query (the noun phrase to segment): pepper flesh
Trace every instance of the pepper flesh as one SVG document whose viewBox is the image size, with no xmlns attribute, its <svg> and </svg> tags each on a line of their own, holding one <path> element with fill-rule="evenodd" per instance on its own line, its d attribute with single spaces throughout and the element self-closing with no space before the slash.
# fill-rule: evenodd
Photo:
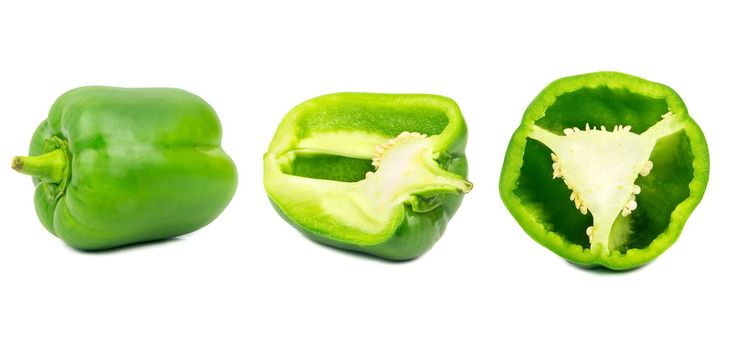
<svg viewBox="0 0 734 350">
<path fill-rule="evenodd" d="M 530 105 L 508 148 L 500 182 L 500 191 L 504 202 L 515 218 L 532 238 L 568 260 L 584 265 L 600 265 L 615 269 L 629 269 L 649 262 L 675 242 L 685 221 L 701 198 L 708 178 L 708 152 L 703 134 L 690 117 L 682 101 L 670 88 L 638 78 L 614 72 L 601 72 L 561 79 L 548 86 Z M 542 178 L 544 170 L 550 181 Z"/>
<path fill-rule="evenodd" d="M 166 88 L 134 89 L 107 87 L 81 87 L 63 94 L 52 106 L 47 119 L 40 124 L 33 136 L 28 157 L 15 157 L 12 165 L 17 171 L 31 176 L 36 187 L 35 202 L 38 217 L 46 229 L 73 247 L 86 250 L 100 250 L 139 242 L 163 239 L 191 232 L 206 225 L 222 212 L 234 194 L 237 180 L 235 165 L 221 148 L 221 125 L 213 109 L 200 98 L 183 90 Z"/>
<path fill-rule="evenodd" d="M 310 238 L 335 247 L 364 252 L 387 259 L 402 260 L 414 258 L 428 250 L 442 234 L 449 219 L 458 208 L 462 195 L 472 188 L 466 179 L 466 161 L 463 152 L 466 141 L 466 128 L 458 108 L 453 101 L 439 96 L 342 93 L 318 97 L 295 107 L 282 121 L 264 158 L 264 185 L 275 208 L 286 220 Z"/>
</svg>

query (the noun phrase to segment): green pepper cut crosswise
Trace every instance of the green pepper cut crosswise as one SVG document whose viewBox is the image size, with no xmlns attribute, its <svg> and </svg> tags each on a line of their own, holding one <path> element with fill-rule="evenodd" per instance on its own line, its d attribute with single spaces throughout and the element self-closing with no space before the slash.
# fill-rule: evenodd
<svg viewBox="0 0 734 350">
<path fill-rule="evenodd" d="M 264 186 L 274 207 L 284 219 L 311 239 L 335 247 L 363 252 L 389 260 L 405 260 L 415 258 L 430 249 L 443 233 L 449 220 L 457 210 L 464 193 L 471 191 L 472 185 L 467 179 L 467 162 L 464 152 L 467 139 L 467 129 L 459 108 L 454 101 L 441 96 L 416 94 L 337 93 L 314 98 L 297 106 L 286 115 L 280 124 L 264 157 Z"/>
<path fill-rule="evenodd" d="M 12 166 L 15 170 L 31 176 L 35 187 L 35 204 L 38 217 L 45 228 L 71 246 L 83 250 L 100 250 L 140 242 L 164 239 L 192 232 L 208 224 L 222 212 L 233 196 L 237 185 L 237 172 L 233 162 L 221 147 L 221 124 L 214 110 L 201 98 L 184 90 L 169 88 L 123 88 L 92 86 L 74 89 L 60 96 L 51 108 L 47 119 L 42 122 L 32 137 L 29 156 L 13 158 Z"/>
<path fill-rule="evenodd" d="M 707 145 L 702 131 L 690 116 L 681 98 L 670 87 L 617 72 L 599 72 L 559 79 L 548 86 L 532 101 L 508 146 L 500 179 L 500 194 L 506 206 L 519 224 L 534 240 L 571 262 L 587 266 L 599 265 L 616 270 L 626 270 L 642 265 L 659 256 L 677 240 L 687 219 L 703 196 L 709 176 L 709 158 Z"/>
</svg>

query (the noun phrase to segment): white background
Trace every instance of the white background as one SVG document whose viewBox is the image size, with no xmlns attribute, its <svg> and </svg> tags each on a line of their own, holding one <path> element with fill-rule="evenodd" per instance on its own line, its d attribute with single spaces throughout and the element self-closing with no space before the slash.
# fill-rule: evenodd
<svg viewBox="0 0 734 350">
<path fill-rule="evenodd" d="M 81 85 L 175 86 L 197 93 L 215 107 L 224 125 L 224 147 L 238 165 L 240 180 L 237 195 L 220 218 L 199 232 L 169 241 L 100 253 L 83 253 L 69 248 L 44 230 L 35 216 L 31 180 L 5 167 L 0 170 L 0 349 L 290 349 L 538 348 L 610 349 L 615 348 L 732 348 L 733 303 L 732 270 L 734 235 L 732 228 L 732 102 L 734 94 L 733 10 L 713 3 L 685 6 L 671 2 L 617 1 L 598 6 L 586 1 L 508 2 L 502 4 L 367 1 L 356 3 L 311 1 L 246 4 L 127 1 L 117 3 L 10 1 L 0 4 L 0 160 L 25 153 L 33 130 L 59 94 Z M 607 273 L 576 268 L 534 242 L 521 230 L 501 203 L 497 188 L 505 148 L 528 103 L 549 82 L 560 77 L 601 70 L 623 71 L 674 87 L 706 134 L 711 153 L 711 177 L 705 198 L 691 217 L 678 242 L 650 265 L 627 273 Z M 421 258 L 407 263 L 389 263 L 324 247 L 306 239 L 279 218 L 269 204 L 262 186 L 262 156 L 281 117 L 294 105 L 321 94 L 340 91 L 419 92 L 446 95 L 458 101 L 470 128 L 469 144 L 470 178 L 476 185 L 436 246 Z"/>
</svg>

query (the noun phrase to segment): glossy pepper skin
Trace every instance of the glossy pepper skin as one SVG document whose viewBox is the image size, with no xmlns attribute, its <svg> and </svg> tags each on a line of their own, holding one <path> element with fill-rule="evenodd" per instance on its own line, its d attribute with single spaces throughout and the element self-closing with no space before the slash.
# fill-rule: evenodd
<svg viewBox="0 0 734 350">
<path fill-rule="evenodd" d="M 688 217 L 702 198 L 709 177 L 709 157 L 706 141 L 701 130 L 690 116 L 681 98 L 670 87 L 625 74 L 612 72 L 600 72 L 559 79 L 544 89 L 527 108 L 520 126 L 514 134 L 508 147 L 500 180 L 500 194 L 506 206 L 523 229 L 536 241 L 571 262 L 589 266 L 598 265 L 617 270 L 626 270 L 645 264 L 661 254 L 677 240 Z"/>
<path fill-rule="evenodd" d="M 20 172 L 33 176 L 36 209 L 39 219 L 46 229 L 73 247 L 84 250 L 99 250 L 140 242 L 164 239 L 192 232 L 206 225 L 219 215 L 228 204 L 236 189 L 237 175 L 234 163 L 221 148 L 221 126 L 215 111 L 201 98 L 183 90 L 168 88 L 122 88 L 93 86 L 74 89 L 60 96 L 50 109 L 48 118 L 41 123 L 32 137 L 29 157 L 15 157 L 13 167 Z"/>
<path fill-rule="evenodd" d="M 443 233 L 449 220 L 458 209 L 464 193 L 471 189 L 471 183 L 465 180 L 467 173 L 467 162 L 464 152 L 467 139 L 467 129 L 458 106 L 451 99 L 433 95 L 399 94 L 339 93 L 314 98 L 297 106 L 286 115 L 278 128 L 264 157 L 264 185 L 274 207 L 284 219 L 311 239 L 334 247 L 363 252 L 389 260 L 403 260 L 415 258 L 430 249 Z"/>
</svg>

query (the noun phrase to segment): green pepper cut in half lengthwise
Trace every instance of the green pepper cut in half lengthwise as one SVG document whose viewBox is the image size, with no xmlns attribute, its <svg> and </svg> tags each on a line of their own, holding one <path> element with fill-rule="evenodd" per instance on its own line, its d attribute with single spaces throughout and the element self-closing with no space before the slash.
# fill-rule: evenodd
<svg viewBox="0 0 734 350">
<path fill-rule="evenodd" d="M 518 223 L 533 239 L 569 261 L 582 265 L 601 265 L 611 269 L 624 270 L 643 265 L 661 254 L 677 240 L 688 217 L 702 198 L 709 177 L 709 157 L 706 141 L 701 130 L 690 116 L 681 98 L 670 87 L 625 74 L 612 72 L 600 72 L 563 78 L 552 83 L 539 94 L 526 110 L 520 126 L 514 134 L 507 149 L 500 181 L 500 193 L 505 204 Z"/>
<path fill-rule="evenodd" d="M 64 94 L 52 105 L 48 118 L 41 123 L 33 136 L 28 157 L 16 157 L 11 164 L 15 170 L 31 176 L 36 187 L 35 204 L 38 217 L 46 229 L 73 247 L 85 250 L 99 250 L 140 242 L 164 239 L 194 231 L 208 224 L 224 210 L 234 194 L 238 182 L 235 164 L 221 148 L 221 124 L 214 110 L 201 98 L 183 90 L 167 88 L 80 87 Z"/>
<path fill-rule="evenodd" d="M 345 249 L 359 251 L 390 260 L 405 260 L 415 258 L 430 249 L 443 233 L 449 220 L 459 207 L 463 194 L 470 191 L 472 184 L 466 180 L 467 163 L 464 151 L 467 139 L 467 129 L 458 106 L 450 99 L 434 95 L 400 94 L 339 93 L 315 98 L 298 105 L 285 116 L 275 134 L 264 158 L 264 185 L 270 199 L 279 214 L 288 222 L 314 241 Z"/>
</svg>

